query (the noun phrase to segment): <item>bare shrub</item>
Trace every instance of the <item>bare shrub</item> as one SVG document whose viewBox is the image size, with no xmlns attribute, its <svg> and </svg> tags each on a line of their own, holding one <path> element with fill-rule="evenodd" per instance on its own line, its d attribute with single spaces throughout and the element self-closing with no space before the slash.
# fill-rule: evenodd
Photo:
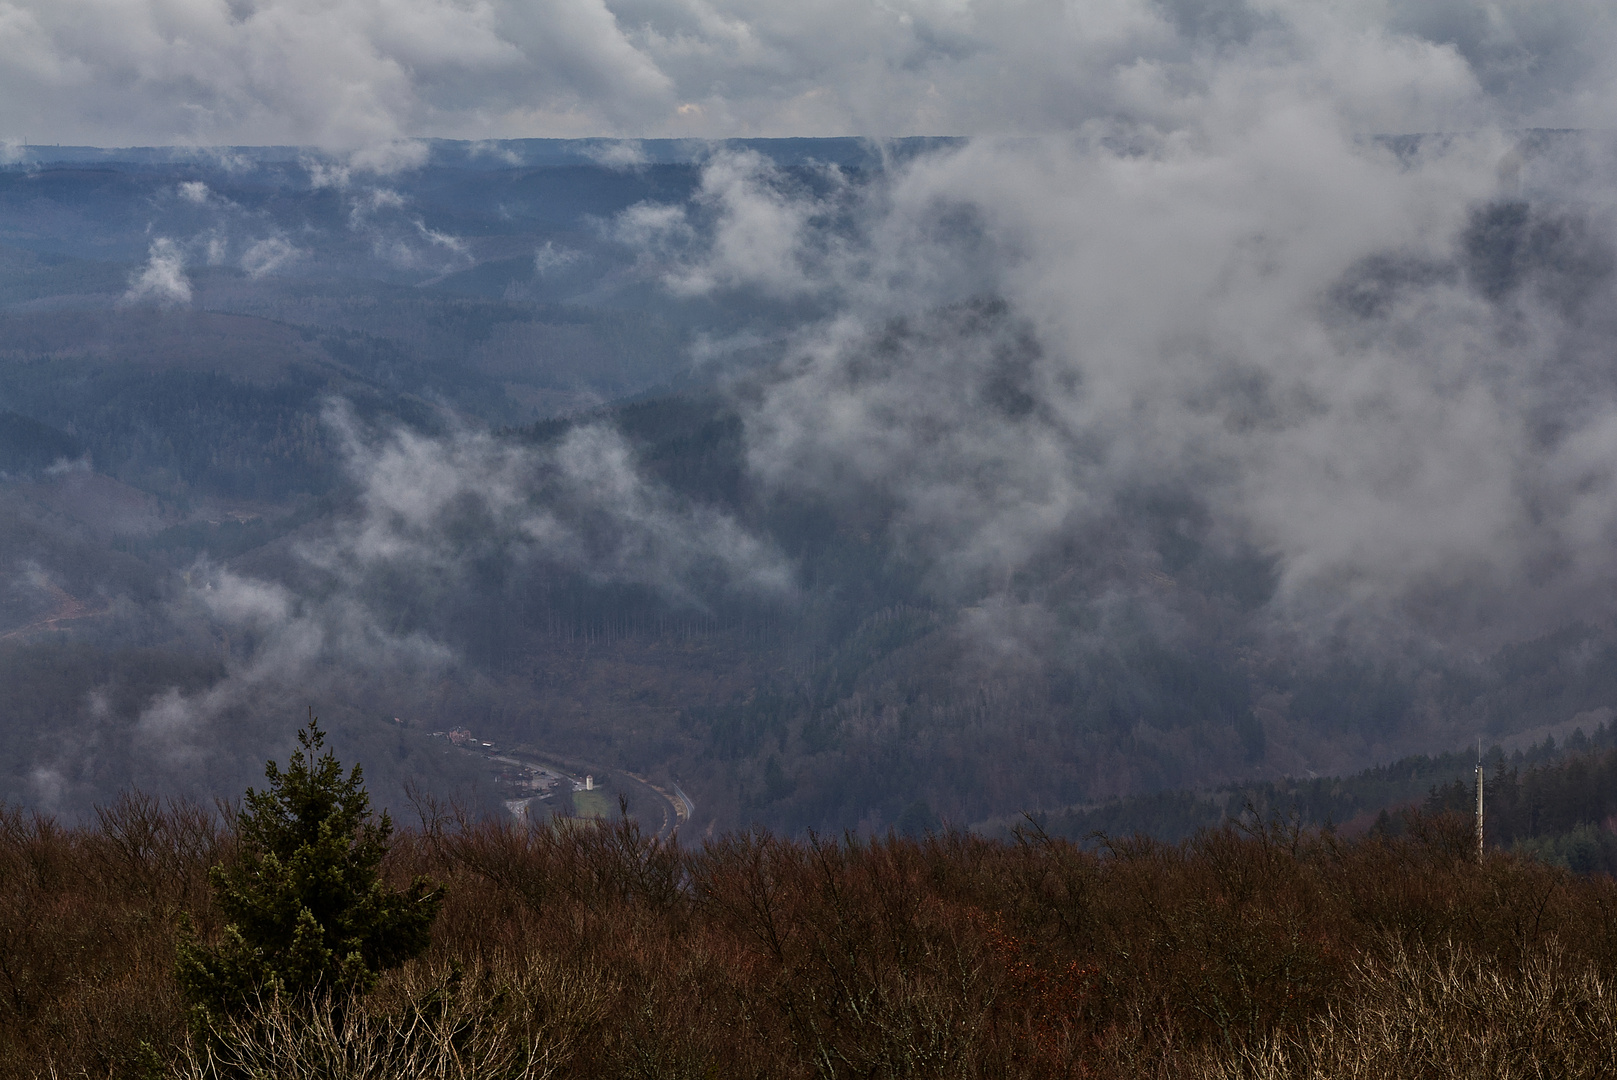
<svg viewBox="0 0 1617 1080">
<path fill-rule="evenodd" d="M 0 1076 L 136 1076 L 151 1059 L 150 1047 L 169 1047 L 183 1027 L 182 1007 L 171 976 L 179 912 L 206 907 L 207 867 L 223 856 L 224 835 L 213 816 L 192 804 L 126 795 L 100 813 L 96 827 L 68 830 L 49 818 L 0 807 Z"/>
<path fill-rule="evenodd" d="M 315 1008 L 278 998 L 257 1001 L 243 1016 L 221 1020 L 209 1039 L 188 1041 L 172 1074 L 175 1080 L 459 1080 L 547 1080 L 568 1067 L 603 1016 L 608 989 L 544 959 L 504 957 L 466 971 L 415 964 L 389 977 L 376 994 L 316 1004 Z"/>
<path fill-rule="evenodd" d="M 757 831 L 712 839 L 693 851 L 645 836 L 631 820 L 538 827 L 437 816 L 399 834 L 379 870 L 396 889 L 425 874 L 444 885 L 445 899 L 426 954 L 384 975 L 374 992 L 301 1023 L 289 1005 L 264 1001 L 214 1056 L 188 1039 L 173 970 L 179 912 L 217 931 L 206 866 L 235 856 L 227 820 L 133 797 L 85 829 L 0 810 L 0 1076 L 149 1080 L 151 1064 L 169 1062 L 177 1080 L 226 1077 L 566 1077 L 570 1080 L 898 1078 L 1287 1078 L 1602 1075 L 1616 1056 L 1609 991 L 1617 977 L 1617 884 L 1494 851 L 1478 866 L 1464 820 L 1416 816 L 1402 835 L 1349 841 L 1271 821 L 1224 827 L 1175 846 L 1131 838 L 1089 851 L 1031 828 L 1010 844 L 967 834 L 798 841 Z"/>
<path fill-rule="evenodd" d="M 1311 1021 L 1300 1035 L 1271 1037 L 1259 1046 L 1210 1061 L 1202 1075 L 1207 1080 L 1336 1080 L 1384 1076 L 1417 1080 L 1587 1078 L 1609 1076 L 1617 1065 L 1617 997 L 1594 969 L 1553 941 L 1533 950 L 1520 965 L 1503 967 L 1460 947 L 1407 949 L 1393 943 L 1386 959 L 1359 964 L 1350 999 Z"/>
</svg>

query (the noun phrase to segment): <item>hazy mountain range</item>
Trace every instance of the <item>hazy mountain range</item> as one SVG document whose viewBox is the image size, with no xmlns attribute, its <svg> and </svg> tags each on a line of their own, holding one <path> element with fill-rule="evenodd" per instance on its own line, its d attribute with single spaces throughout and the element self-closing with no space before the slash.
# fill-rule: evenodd
<svg viewBox="0 0 1617 1080">
<path fill-rule="evenodd" d="M 1127 139 L 408 142 L 349 156 L 294 148 L 136 149 L 12 147 L 0 189 L 0 798 L 73 814 L 129 785 L 200 796 L 240 789 L 313 704 L 396 807 L 406 780 L 493 806 L 488 770 L 430 735 L 463 725 L 490 742 L 681 784 L 706 824 L 826 829 L 987 820 L 1171 787 L 1339 771 L 1584 717 L 1591 731 L 1617 701 L 1610 602 L 1617 371 L 1611 365 L 1614 235 L 1602 183 L 1613 145 L 1592 134 L 1345 138 L 1324 146 L 1190 159 Z"/>
</svg>

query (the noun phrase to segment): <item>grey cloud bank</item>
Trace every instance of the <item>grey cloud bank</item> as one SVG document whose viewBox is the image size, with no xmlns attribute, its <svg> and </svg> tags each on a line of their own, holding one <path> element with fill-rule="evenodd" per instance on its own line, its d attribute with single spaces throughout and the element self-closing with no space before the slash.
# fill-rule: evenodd
<svg viewBox="0 0 1617 1080">
<path fill-rule="evenodd" d="M 1208 510 L 1210 537 L 1274 557 L 1280 584 L 1274 607 L 1300 619 L 1398 624 L 1481 645 L 1576 618 L 1607 619 L 1617 501 L 1609 449 L 1617 392 L 1609 359 L 1615 227 L 1606 183 L 1614 147 L 1604 138 L 1551 139 L 1524 154 L 1506 137 L 1484 134 L 1397 146 L 1358 139 L 1322 119 L 1306 100 L 1288 99 L 1225 131 L 1207 125 L 1145 153 L 1053 142 L 1002 145 L 986 139 L 895 173 L 858 236 L 823 279 L 801 279 L 835 297 L 836 317 L 803 332 L 796 361 L 772 381 L 748 413 L 752 467 L 770 483 L 887 505 L 898 541 L 929 554 L 942 578 L 970 592 L 1010 579 L 1116 514 L 1127 492 L 1173 490 Z M 806 265 L 788 240 L 791 217 L 764 203 L 784 225 L 745 257 L 782 249 L 786 271 L 750 275 L 767 286 Z M 744 259 L 717 242 L 706 254 L 720 269 L 684 270 L 678 282 L 719 281 Z"/>
<path fill-rule="evenodd" d="M 358 149 L 409 137 L 860 135 L 1045 133 L 1124 123 L 1175 129 L 1189 110 L 1286 81 L 1349 92 L 1349 121 L 1364 131 L 1434 130 L 1490 124 L 1596 128 L 1612 120 L 1610 55 L 1617 40 L 1617 18 L 1604 3 L 1383 2 L 1379 3 L 1099 0 L 1074 4 L 1028 0 L 782 3 L 755 0 L 414 0 L 385 4 L 359 0 L 10 0 L 0 13 L 0 137 L 94 144 L 302 144 Z"/>
</svg>

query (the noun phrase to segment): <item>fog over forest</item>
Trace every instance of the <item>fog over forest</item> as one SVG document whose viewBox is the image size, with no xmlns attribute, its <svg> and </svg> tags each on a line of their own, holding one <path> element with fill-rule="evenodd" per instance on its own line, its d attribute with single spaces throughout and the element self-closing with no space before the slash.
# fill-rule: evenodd
<svg viewBox="0 0 1617 1080">
<path fill-rule="evenodd" d="M 203 799 L 240 792 L 313 706 L 396 811 L 410 788 L 504 814 L 489 762 L 433 734 L 460 728 L 635 794 L 639 781 L 689 794 L 697 830 L 763 824 L 790 831 L 974 825 L 1169 788 L 1347 772 L 1410 754 L 1610 722 L 1617 710 L 1617 229 L 1617 16 L 1604 4 L 1220 2 L 785 4 L 550 0 L 537 3 L 18 0 L 0 20 L 0 800 L 73 816 L 131 786 Z"/>
</svg>

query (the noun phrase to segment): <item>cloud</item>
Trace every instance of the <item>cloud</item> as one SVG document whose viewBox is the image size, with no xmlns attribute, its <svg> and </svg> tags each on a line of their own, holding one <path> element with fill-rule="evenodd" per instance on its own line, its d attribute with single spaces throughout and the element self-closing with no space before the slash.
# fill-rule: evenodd
<svg viewBox="0 0 1617 1080">
<path fill-rule="evenodd" d="M 598 164 L 618 170 L 632 170 L 644 167 L 648 160 L 641 142 L 637 140 L 611 140 L 591 145 L 586 151 L 587 156 Z"/>
<path fill-rule="evenodd" d="M 177 622 L 191 625 L 197 616 L 235 644 L 227 676 L 199 694 L 163 693 L 144 709 L 137 728 L 147 750 L 177 762 L 198 751 L 202 734 L 220 717 L 245 707 L 271 687 L 308 686 L 325 677 L 348 678 L 355 672 L 420 680 L 453 668 L 461 658 L 433 625 L 411 625 L 410 610 L 419 609 L 430 624 L 456 601 L 480 595 L 471 582 L 498 566 L 500 575 L 560 581 L 578 574 L 598 584 L 644 586 L 679 606 L 701 608 L 706 599 L 726 592 L 777 601 L 794 595 L 792 567 L 779 552 L 722 511 L 687 502 L 643 474 L 627 441 L 615 429 L 599 424 L 577 427 L 552 446 L 530 447 L 469 430 L 434 437 L 402 429 L 377 430 L 361 424 L 344 404 L 333 402 L 324 418 L 343 446 L 347 467 L 358 493 L 354 506 L 324 533 L 297 543 L 289 581 L 261 580 L 203 562 L 191 570 Z"/>
<path fill-rule="evenodd" d="M 536 275 L 544 276 L 562 269 L 578 260 L 580 253 L 574 250 L 558 247 L 550 239 L 536 249 L 534 255 L 534 271 Z"/>
<path fill-rule="evenodd" d="M 294 687 L 307 691 L 325 679 L 357 671 L 408 673 L 411 678 L 428 677 L 445 669 L 453 660 L 452 651 L 421 633 L 394 633 L 359 599 L 341 590 L 321 597 L 299 596 L 282 584 L 257 580 L 205 563 L 192 569 L 182 606 L 199 610 L 211 625 L 241 642 L 241 656 L 232 656 L 224 678 L 191 695 L 172 687 L 152 699 L 141 711 L 135 727 L 136 748 L 171 770 L 202 761 L 225 740 L 213 726 L 223 717 L 258 707 L 264 695 Z"/>
<path fill-rule="evenodd" d="M 1617 147 L 1596 136 L 1520 145 L 1496 135 L 1427 140 L 1412 152 L 1361 139 L 1304 91 L 1263 88 L 1232 123 L 1229 103 L 1213 102 L 1186 137 L 1135 147 L 1059 140 L 981 141 L 960 152 L 917 161 L 868 190 L 852 255 L 818 278 L 798 248 L 778 251 L 779 270 L 836 297 L 835 316 L 802 333 L 794 361 L 749 401 L 748 434 L 751 467 L 764 482 L 877 513 L 905 549 L 928 560 L 940 589 L 977 597 L 1054 559 L 1066 566 L 1143 492 L 1173 491 L 1208 517 L 1201 539 L 1272 556 L 1280 579 L 1274 608 L 1298 619 L 1401 620 L 1446 638 L 1531 633 L 1572 618 L 1604 618 L 1617 573 L 1617 474 L 1607 464 L 1617 425 L 1617 385 L 1604 358 L 1617 279 L 1617 208 L 1603 186 Z"/>
<path fill-rule="evenodd" d="M 351 178 L 351 170 L 345 165 L 337 164 L 321 160 L 305 159 L 302 164 L 308 172 L 311 190 L 319 190 L 329 187 L 341 190 L 347 187 Z"/>
<path fill-rule="evenodd" d="M 211 266 L 217 266 L 223 264 L 227 257 L 229 245 L 228 238 L 217 228 L 210 231 L 202 237 L 198 237 L 196 241 L 201 241 L 204 249 L 207 263 Z"/>
<path fill-rule="evenodd" d="M 496 140 L 481 140 L 471 144 L 469 151 L 471 158 L 491 157 L 511 166 L 518 166 L 524 163 L 522 156 Z"/>
<path fill-rule="evenodd" d="M 823 262 L 824 252 L 816 249 L 826 236 L 825 229 L 815 229 L 832 210 L 841 175 L 831 169 L 824 173 L 834 191 L 828 196 L 814 196 L 790 190 L 787 179 L 773 163 L 756 152 L 720 152 L 706 165 L 694 203 L 712 219 L 700 255 L 670 271 L 664 280 L 671 290 L 682 295 L 700 295 L 720 289 L 750 289 L 775 297 L 795 297 L 811 290 L 809 262 Z M 835 276 L 822 270 L 821 280 Z"/>
<path fill-rule="evenodd" d="M 366 217 L 387 210 L 398 210 L 407 206 L 407 199 L 397 191 L 385 188 L 371 188 L 355 196 L 351 201 L 350 223 L 357 225 Z"/>
<path fill-rule="evenodd" d="M 472 265 L 467 243 L 455 235 L 430 227 L 420 215 L 409 211 L 410 200 L 394 188 L 374 186 L 356 189 L 348 198 L 348 229 L 369 238 L 374 257 L 404 269 L 425 269 L 443 273 Z M 327 179 L 320 182 L 344 188 L 348 186 L 350 171 L 344 168 L 340 183 Z M 311 176 L 327 176 L 319 171 L 320 166 L 312 165 Z"/>
<path fill-rule="evenodd" d="M 573 428 L 555 445 L 534 449 L 466 430 L 438 439 L 398 429 L 380 436 L 363 428 L 342 408 L 333 408 L 327 420 L 344 440 L 350 472 L 361 488 L 360 514 L 331 536 L 302 550 L 310 564 L 354 579 L 382 566 L 411 573 L 449 574 L 496 549 L 502 559 L 548 566 L 599 581 L 645 585 L 678 602 L 697 603 L 698 583 L 724 582 L 730 588 L 754 595 L 783 596 L 792 592 L 791 569 L 782 556 L 723 512 L 685 502 L 641 473 L 629 443 L 611 427 L 597 423 Z"/>
<path fill-rule="evenodd" d="M 184 272 L 183 253 L 173 240 L 161 236 L 150 244 L 148 263 L 132 280 L 122 299 L 125 304 L 154 303 L 164 306 L 189 303 L 192 296 L 191 285 Z"/>
<path fill-rule="evenodd" d="M 1013 0 L 975 2 L 830 0 L 807 7 L 764 0 L 356 0 L 259 0 L 249 6 L 194 0 L 11 0 L 0 17 L 0 127 L 9 137 L 98 144 L 302 144 L 346 151 L 409 146 L 419 137 L 853 135 L 1040 133 L 1084 131 L 1122 121 L 1173 128 L 1186 104 L 1225 93 L 1231 72 L 1259 82 L 1289 63 L 1302 78 L 1357 82 L 1354 124 L 1376 131 L 1459 129 L 1483 124 L 1597 128 L 1612 124 L 1617 14 L 1598 0 L 1533 3 L 1523 0 L 1397 0 L 1358 6 L 1307 0 L 1104 0 L 1079 5 Z M 1417 87 L 1404 78 L 1414 66 L 1430 77 Z"/>
<path fill-rule="evenodd" d="M 611 223 L 610 234 L 621 243 L 648 253 L 663 254 L 677 246 L 690 243 L 697 236 L 688 219 L 685 208 L 681 206 L 643 202 L 620 213 Z"/>
<path fill-rule="evenodd" d="M 48 813 L 56 811 L 62 803 L 67 786 L 66 779 L 59 769 L 37 764 L 29 772 L 29 789 L 34 801 Z"/>
<path fill-rule="evenodd" d="M 422 168 L 430 158 L 430 147 L 422 140 L 393 138 L 362 145 L 345 153 L 330 155 L 303 155 L 300 164 L 308 172 L 311 188 L 315 190 L 331 187 L 341 190 L 348 188 L 355 176 L 391 177 Z M 370 195 L 397 195 L 387 189 L 377 188 Z"/>
<path fill-rule="evenodd" d="M 52 476 L 60 476 L 78 473 L 89 473 L 93 471 L 90 456 L 88 452 L 75 459 L 59 458 L 44 470 L 45 475 Z"/>
<path fill-rule="evenodd" d="M 368 173 L 381 177 L 391 176 L 421 168 L 429 159 L 429 149 L 426 143 L 419 140 L 400 139 L 360 148 L 348 156 L 348 167 L 351 171 Z"/>
<path fill-rule="evenodd" d="M 241 268 L 251 277 L 256 279 L 271 273 L 302 256 L 302 252 L 283 237 L 269 237 L 253 242 L 243 254 L 240 261 Z"/>
</svg>

